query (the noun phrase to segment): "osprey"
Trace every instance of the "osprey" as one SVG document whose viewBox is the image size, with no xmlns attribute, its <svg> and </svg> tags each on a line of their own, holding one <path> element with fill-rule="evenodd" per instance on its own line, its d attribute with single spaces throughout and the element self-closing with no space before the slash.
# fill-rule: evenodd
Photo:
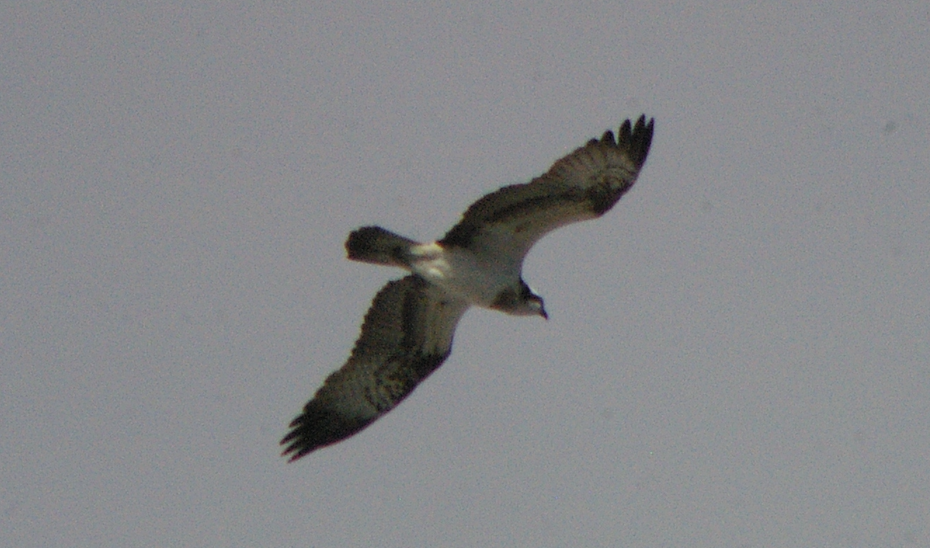
<svg viewBox="0 0 930 548">
<path fill-rule="evenodd" d="M 352 232 L 345 245 L 349 259 L 374 264 L 401 267 L 412 274 L 388 283 L 377 293 L 361 327 L 361 333 L 347 362 L 327 379 L 290 425 L 291 430 L 280 442 L 286 446 L 282 455 L 295 461 L 312 451 L 352 436 L 395 407 L 448 358 L 457 324 L 467 309 L 473 305 L 497 310 L 511 315 L 548 317 L 543 300 L 522 280 L 522 260 L 535 242 L 552 230 L 571 223 L 596 218 L 608 211 L 633 185 L 648 155 L 655 121 L 641 116 L 634 126 L 626 119 L 616 136 L 610 130 L 556 162 L 547 173 L 525 184 L 506 186 L 479 199 L 466 210 L 461 220 L 439 241 L 423 244 L 371 225 Z"/>
</svg>

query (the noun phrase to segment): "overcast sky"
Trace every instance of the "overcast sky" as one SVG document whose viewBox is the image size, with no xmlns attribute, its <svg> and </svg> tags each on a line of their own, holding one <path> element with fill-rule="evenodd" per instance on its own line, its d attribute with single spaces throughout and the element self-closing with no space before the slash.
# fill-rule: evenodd
<svg viewBox="0 0 930 548">
<path fill-rule="evenodd" d="M 775 4 L 593 1 L 473 5 L 465 3 L 275 2 L 4 2 L 0 19 L 0 547 L 440 546 L 825 547 L 930 545 L 930 8 L 926 2 L 780 2 Z M 374 292 L 402 272 L 344 260 L 343 239 L 356 227 L 374 223 L 422 241 L 440 237 L 472 201 L 505 184 L 530 180 L 572 149 L 642 113 L 657 120 L 652 150 L 636 186 L 604 218 L 554 232 L 533 249 L 524 276 L 546 300 L 550 321 L 472 309 L 460 322 L 452 357 L 399 407 L 359 435 L 290 464 L 279 456 L 278 440 L 326 375 L 344 363 Z"/>
</svg>

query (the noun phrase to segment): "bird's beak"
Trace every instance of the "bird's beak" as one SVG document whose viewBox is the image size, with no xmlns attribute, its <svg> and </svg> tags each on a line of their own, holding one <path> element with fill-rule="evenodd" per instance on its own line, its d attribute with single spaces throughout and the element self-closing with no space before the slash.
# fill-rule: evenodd
<svg viewBox="0 0 930 548">
<path fill-rule="evenodd" d="M 546 320 L 548 321 L 548 315 L 544 308 L 543 307 L 540 311 L 540 315 Z"/>
</svg>

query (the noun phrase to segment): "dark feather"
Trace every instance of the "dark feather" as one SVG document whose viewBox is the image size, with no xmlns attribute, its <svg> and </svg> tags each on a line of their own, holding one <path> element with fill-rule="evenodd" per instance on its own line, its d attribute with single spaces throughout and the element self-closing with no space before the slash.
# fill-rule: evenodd
<svg viewBox="0 0 930 548">
<path fill-rule="evenodd" d="M 377 226 L 366 226 L 351 232 L 345 244 L 348 258 L 356 261 L 389 266 L 409 266 L 409 249 L 418 243 Z"/>
<path fill-rule="evenodd" d="M 415 274 L 388 283 L 376 296 L 364 320 L 360 336 L 347 363 L 327 378 L 322 386 L 290 425 L 292 429 L 280 442 L 286 446 L 283 452 L 293 461 L 316 449 L 342 440 L 358 432 L 392 409 L 412 392 L 416 386 L 443 363 L 450 353 L 454 331 L 459 319 L 469 305 L 463 301 L 453 300 L 440 290 Z"/>
<path fill-rule="evenodd" d="M 504 187 L 479 199 L 468 208 L 460 221 L 438 242 L 442 245 L 468 248 L 477 251 L 484 249 L 505 249 L 509 252 L 515 246 L 524 255 L 537 240 L 550 231 L 570 223 L 598 217 L 611 209 L 632 186 L 648 154 L 654 130 L 654 120 L 646 121 L 642 115 L 633 127 L 629 119 L 620 126 L 616 139 L 612 131 L 605 132 L 600 140 L 592 139 L 587 144 L 554 163 L 547 173 L 527 183 Z"/>
</svg>

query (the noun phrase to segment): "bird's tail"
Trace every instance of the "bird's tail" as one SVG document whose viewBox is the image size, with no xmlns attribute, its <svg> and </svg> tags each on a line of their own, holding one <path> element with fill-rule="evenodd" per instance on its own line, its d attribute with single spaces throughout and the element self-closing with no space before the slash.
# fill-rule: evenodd
<svg viewBox="0 0 930 548">
<path fill-rule="evenodd" d="M 367 263 L 410 268 L 411 248 L 419 243 L 377 226 L 367 226 L 356 230 L 351 233 L 345 245 L 349 259 Z"/>
</svg>

